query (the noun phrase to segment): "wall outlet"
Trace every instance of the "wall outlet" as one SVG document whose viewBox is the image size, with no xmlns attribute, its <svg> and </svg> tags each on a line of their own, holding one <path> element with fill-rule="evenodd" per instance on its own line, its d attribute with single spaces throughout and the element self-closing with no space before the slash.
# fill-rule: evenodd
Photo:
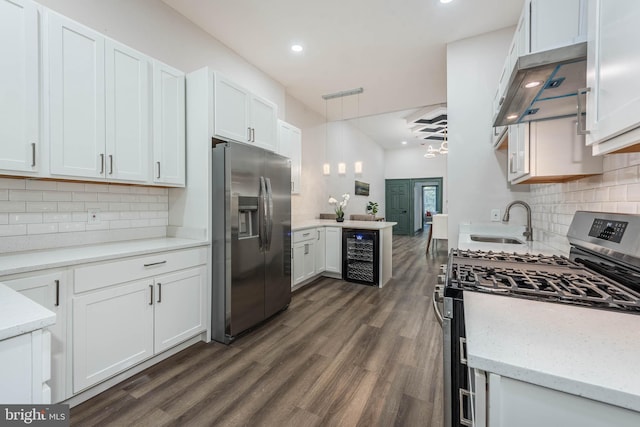
<svg viewBox="0 0 640 427">
<path fill-rule="evenodd" d="M 88 214 L 87 223 L 90 224 L 99 224 L 100 222 L 100 210 L 98 209 L 88 209 Z"/>
<path fill-rule="evenodd" d="M 500 209 L 492 209 L 491 212 L 491 221 L 498 222 L 501 220 L 500 217 Z"/>
</svg>

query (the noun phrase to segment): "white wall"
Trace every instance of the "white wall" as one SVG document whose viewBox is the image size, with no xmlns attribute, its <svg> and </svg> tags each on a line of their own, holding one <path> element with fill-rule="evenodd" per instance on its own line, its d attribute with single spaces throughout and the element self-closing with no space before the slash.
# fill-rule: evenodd
<svg viewBox="0 0 640 427">
<path fill-rule="evenodd" d="M 190 72 L 205 66 L 210 66 L 226 75 L 255 93 L 276 103 L 279 108 L 279 117 L 284 119 L 285 105 L 285 91 L 284 87 L 211 36 L 179 14 L 160 0 L 38 0 L 41 4 L 108 36 L 185 72 Z"/>
<path fill-rule="evenodd" d="M 325 157 L 325 119 L 314 111 L 306 107 L 293 97 L 287 96 L 287 108 L 285 121 L 301 129 L 302 133 L 302 156 L 301 179 L 301 189 L 300 194 L 292 196 L 292 222 L 297 222 L 317 218 L 320 212 L 326 212 L 327 205 L 325 200 L 326 190 L 325 180 L 322 175 L 322 162 Z"/>
<path fill-rule="evenodd" d="M 366 214 L 366 206 L 369 201 L 377 202 L 380 206 L 377 216 L 381 217 L 385 215 L 385 186 L 384 173 L 385 163 L 384 150 L 348 121 L 337 121 L 328 123 L 327 160 L 331 166 L 331 176 L 321 176 L 325 181 L 326 188 L 325 199 L 325 204 L 322 212 L 332 212 L 332 206 L 327 203 L 329 195 L 339 199 L 342 194 L 349 193 L 351 198 L 345 213 L 345 218 L 352 214 Z M 370 196 L 358 196 L 354 194 L 356 180 L 370 184 Z M 361 161 L 363 165 L 363 172 L 357 176 L 354 172 L 354 165 L 355 161 Z M 346 166 L 346 175 L 338 175 L 337 170 L 339 162 L 344 162 Z M 320 166 L 317 170 L 321 172 L 324 159 L 318 159 Z"/>
<path fill-rule="evenodd" d="M 447 47 L 447 96 L 449 132 L 448 183 L 449 247 L 457 247 L 459 222 L 467 220 L 474 221 L 489 221 L 491 208 L 499 208 L 502 213 L 506 205 L 512 200 L 529 198 L 528 187 L 518 189 L 507 184 L 506 173 L 506 154 L 494 152 L 491 144 L 492 102 L 500 72 L 507 54 L 508 46 L 512 38 L 514 29 L 508 28 L 472 38 L 450 43 Z M 524 209 L 514 209 L 511 221 L 516 224 L 526 224 Z"/>
</svg>

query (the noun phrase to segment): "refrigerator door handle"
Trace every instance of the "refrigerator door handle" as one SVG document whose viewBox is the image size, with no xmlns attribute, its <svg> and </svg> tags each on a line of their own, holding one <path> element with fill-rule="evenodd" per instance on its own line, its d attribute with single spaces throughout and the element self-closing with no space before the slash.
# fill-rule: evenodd
<svg viewBox="0 0 640 427">
<path fill-rule="evenodd" d="M 265 179 L 262 175 L 260 178 L 260 192 L 259 201 L 260 205 L 259 220 L 259 246 L 261 251 L 266 250 L 267 246 L 266 222 L 268 217 L 267 194 Z"/>
<path fill-rule="evenodd" d="M 272 239 L 273 223 L 273 199 L 271 183 L 270 178 L 265 178 L 266 186 L 267 193 L 266 193 L 268 209 L 267 208 L 266 235 L 266 250 L 270 250 L 271 243 Z"/>
</svg>

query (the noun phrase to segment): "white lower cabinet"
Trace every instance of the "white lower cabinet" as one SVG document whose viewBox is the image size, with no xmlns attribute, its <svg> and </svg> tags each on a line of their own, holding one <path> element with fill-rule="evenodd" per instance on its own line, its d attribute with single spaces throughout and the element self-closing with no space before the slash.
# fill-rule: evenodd
<svg viewBox="0 0 640 427">
<path fill-rule="evenodd" d="M 206 300 L 205 296 L 206 284 L 206 267 L 199 267 L 171 274 L 160 276 L 155 279 L 157 293 L 155 301 L 154 349 L 156 353 L 166 350 L 206 329 L 205 321 L 206 317 Z"/>
<path fill-rule="evenodd" d="M 206 330 L 206 269 L 203 258 L 206 249 L 189 249 L 180 251 L 81 267 L 76 268 L 74 288 L 76 292 L 72 299 L 73 328 L 73 392 L 77 393 L 121 372 Z M 107 285 L 91 279 L 105 273 L 105 269 L 117 272 L 116 276 L 122 280 L 129 274 L 130 280 Z M 169 271 L 172 265 L 181 270 Z M 192 261 L 187 263 L 186 254 Z M 95 283 L 102 285 L 96 290 Z"/>
<path fill-rule="evenodd" d="M 51 335 L 51 378 L 49 382 L 52 403 L 59 402 L 69 397 L 66 393 L 66 339 L 67 335 L 66 308 L 66 272 L 47 272 L 19 277 L 1 277 L 0 281 L 9 287 L 50 310 L 56 314 L 56 323 L 46 328 Z"/>
<path fill-rule="evenodd" d="M 325 227 L 325 242 L 326 252 L 325 250 L 326 258 L 325 256 L 326 266 L 325 271 L 328 272 L 340 274 L 342 273 L 342 231 L 341 227 Z"/>
<path fill-rule="evenodd" d="M 2 380 L 0 390 L 0 401 L 3 405 L 10 404 L 51 404 L 51 393 L 47 383 L 49 373 L 47 369 L 50 357 L 50 332 L 40 329 L 0 341 L 0 376 Z"/>
<path fill-rule="evenodd" d="M 292 246 L 293 258 L 293 262 L 292 287 L 318 275 L 324 273 L 331 273 L 327 276 L 334 277 L 341 274 L 342 270 L 342 231 L 341 227 L 333 227 L 324 226 L 300 230 L 293 232 L 293 242 Z"/>
<path fill-rule="evenodd" d="M 494 427 L 509 427 L 513 426 L 524 427 L 554 426 L 571 427 L 630 427 L 640 425 L 640 413 L 616 406 L 533 384 L 490 373 L 488 380 L 488 409 L 487 425 Z M 474 425 L 485 425 L 479 422 Z M 475 414 L 478 415 L 478 407 Z"/>
<path fill-rule="evenodd" d="M 316 274 L 315 260 L 316 260 L 316 229 L 307 229 L 294 232 L 293 255 L 293 272 L 292 285 L 296 285 L 312 277 Z"/>
<path fill-rule="evenodd" d="M 325 241 L 326 237 L 326 232 L 325 227 L 317 227 L 316 230 L 317 237 L 316 240 L 316 254 L 315 265 L 316 273 L 322 273 L 326 268 L 326 245 Z"/>
<path fill-rule="evenodd" d="M 153 280 L 151 279 L 114 287 L 73 298 L 73 389 L 75 393 L 110 377 L 152 356 L 154 352 L 154 319 Z"/>
</svg>

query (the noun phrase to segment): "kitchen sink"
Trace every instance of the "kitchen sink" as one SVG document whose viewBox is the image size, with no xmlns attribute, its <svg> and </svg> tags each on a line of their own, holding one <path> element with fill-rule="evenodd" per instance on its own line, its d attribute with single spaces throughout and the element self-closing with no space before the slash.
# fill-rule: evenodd
<svg viewBox="0 0 640 427">
<path fill-rule="evenodd" d="M 515 238 L 509 237 L 490 236 L 482 235 L 475 235 L 471 234 L 470 237 L 472 241 L 481 242 L 491 243 L 506 244 L 524 244 L 524 242 Z"/>
</svg>

